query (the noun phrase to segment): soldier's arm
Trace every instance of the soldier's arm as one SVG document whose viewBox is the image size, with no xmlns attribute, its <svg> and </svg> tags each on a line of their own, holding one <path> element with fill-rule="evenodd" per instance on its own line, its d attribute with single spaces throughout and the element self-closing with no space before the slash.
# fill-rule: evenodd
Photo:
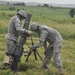
<svg viewBox="0 0 75 75">
<path fill-rule="evenodd" d="M 48 31 L 46 30 L 42 30 L 40 36 L 40 40 L 38 44 L 33 47 L 37 48 L 43 45 L 45 41 L 48 34 Z"/>
<path fill-rule="evenodd" d="M 46 51 L 47 47 L 47 41 L 45 41 L 43 45 Z"/>
<path fill-rule="evenodd" d="M 16 19 L 15 22 L 15 24 L 16 30 L 20 32 L 21 33 L 25 33 L 23 32 L 27 33 L 29 33 L 27 32 L 29 31 L 22 27 L 22 26 L 20 21 Z"/>
</svg>

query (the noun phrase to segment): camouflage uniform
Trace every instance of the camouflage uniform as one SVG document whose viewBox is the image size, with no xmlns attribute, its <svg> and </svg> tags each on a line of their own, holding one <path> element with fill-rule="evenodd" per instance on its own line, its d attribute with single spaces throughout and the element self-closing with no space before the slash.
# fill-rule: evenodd
<svg viewBox="0 0 75 75">
<path fill-rule="evenodd" d="M 27 32 L 27 30 L 23 28 L 22 27 L 21 23 L 17 15 L 13 17 L 12 16 L 8 30 L 8 32 L 6 36 L 6 39 L 8 50 L 12 50 L 12 48 L 14 48 L 18 41 L 19 35 L 22 33 Z"/>
<path fill-rule="evenodd" d="M 34 48 L 37 48 L 43 45 L 45 49 L 45 55 L 44 62 L 47 64 L 51 58 L 52 56 L 53 55 L 54 55 L 54 59 L 56 67 L 60 68 L 61 66 L 62 68 L 62 61 L 61 63 L 60 52 L 63 38 L 62 40 L 62 37 L 59 32 L 54 29 L 51 28 L 45 25 L 41 25 L 43 26 L 39 26 L 39 30 L 35 32 L 38 32 L 39 33 L 40 41 L 37 45 L 34 46 Z M 48 41 L 49 45 L 47 47 L 47 43 Z M 37 26 L 37 25 L 36 24 L 36 26 Z M 31 28 L 32 28 L 32 27 L 31 26 Z"/>
<path fill-rule="evenodd" d="M 25 32 L 27 33 L 28 30 L 24 29 L 21 24 L 21 22 L 18 17 L 17 15 L 16 15 L 12 17 L 10 23 L 8 30 L 8 33 L 6 35 L 6 40 L 7 48 L 8 52 L 6 53 L 13 52 L 12 49 L 15 48 L 16 44 L 17 46 L 19 35 L 20 35 Z M 7 55 L 4 60 L 4 63 L 9 63 L 9 57 Z M 8 59 L 8 60 L 7 61 L 7 59 Z"/>
</svg>

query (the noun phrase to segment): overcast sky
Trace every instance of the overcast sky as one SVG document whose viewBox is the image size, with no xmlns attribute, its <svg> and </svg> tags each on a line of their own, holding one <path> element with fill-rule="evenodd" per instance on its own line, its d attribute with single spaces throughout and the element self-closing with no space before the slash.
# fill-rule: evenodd
<svg viewBox="0 0 75 75">
<path fill-rule="evenodd" d="M 25 2 L 33 2 L 46 3 L 50 3 L 63 4 L 75 4 L 75 0 L 0 0 L 1 1 L 15 1 L 20 2 L 18 1 Z"/>
</svg>

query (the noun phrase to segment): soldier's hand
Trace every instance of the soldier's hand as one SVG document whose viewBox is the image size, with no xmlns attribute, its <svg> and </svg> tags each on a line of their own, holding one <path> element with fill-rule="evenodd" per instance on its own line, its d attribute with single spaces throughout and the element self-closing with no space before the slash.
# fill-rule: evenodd
<svg viewBox="0 0 75 75">
<path fill-rule="evenodd" d="M 28 34 L 31 35 L 34 33 L 32 31 L 28 31 Z"/>
<path fill-rule="evenodd" d="M 32 45 L 31 50 L 35 51 L 33 50 L 35 50 L 37 49 L 33 46 Z"/>
</svg>

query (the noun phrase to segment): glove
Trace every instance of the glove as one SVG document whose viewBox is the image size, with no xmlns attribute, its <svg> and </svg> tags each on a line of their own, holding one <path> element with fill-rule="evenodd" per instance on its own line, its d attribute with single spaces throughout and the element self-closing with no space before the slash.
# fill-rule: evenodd
<svg viewBox="0 0 75 75">
<path fill-rule="evenodd" d="M 36 48 L 37 47 L 33 46 L 32 45 L 31 50 L 35 51 L 33 50 L 36 50 Z"/>
</svg>

